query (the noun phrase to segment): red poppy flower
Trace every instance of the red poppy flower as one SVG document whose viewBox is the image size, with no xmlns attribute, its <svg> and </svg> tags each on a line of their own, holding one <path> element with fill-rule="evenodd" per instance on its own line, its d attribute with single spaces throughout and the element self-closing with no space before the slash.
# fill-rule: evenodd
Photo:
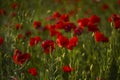
<svg viewBox="0 0 120 80">
<path fill-rule="evenodd" d="M 54 29 L 50 29 L 50 36 L 53 37 L 54 36 L 58 36 L 62 34 L 58 31 Z"/>
<path fill-rule="evenodd" d="M 75 36 L 80 35 L 81 35 L 83 31 L 84 30 L 79 27 L 74 30 L 74 34 Z"/>
<path fill-rule="evenodd" d="M 94 35 L 96 42 L 108 42 L 109 41 L 108 37 L 104 36 L 104 34 L 102 34 L 102 33 L 97 31 L 96 33 L 95 31 L 95 37 Z"/>
<path fill-rule="evenodd" d="M 41 26 L 41 22 L 39 21 L 34 21 L 33 25 L 35 29 L 39 29 Z"/>
<path fill-rule="evenodd" d="M 80 28 L 83 29 L 84 29 L 84 27 L 88 26 L 89 19 L 87 18 L 82 18 L 84 19 L 80 19 L 77 21 Z"/>
<path fill-rule="evenodd" d="M 18 33 L 17 39 L 23 39 L 23 34 L 21 32 L 19 35 Z"/>
<path fill-rule="evenodd" d="M 38 36 L 34 36 L 36 37 L 31 37 L 30 39 L 30 43 L 29 43 L 31 47 L 32 47 L 37 44 L 41 41 L 41 38 Z"/>
<path fill-rule="evenodd" d="M 87 28 L 88 28 L 88 32 L 89 31 L 95 32 L 100 30 L 98 29 L 96 24 L 89 22 Z"/>
<path fill-rule="evenodd" d="M 14 3 L 10 6 L 14 9 L 16 9 L 20 6 L 19 5 L 18 3 Z"/>
<path fill-rule="evenodd" d="M 6 15 L 6 11 L 4 9 L 0 9 L 0 15 Z"/>
<path fill-rule="evenodd" d="M 109 22 L 115 21 L 113 22 L 120 20 L 120 16 L 118 14 L 113 14 L 109 19 L 108 18 Z"/>
<path fill-rule="evenodd" d="M 55 47 L 54 41 L 52 40 L 46 40 L 42 42 L 42 47 L 45 53 L 48 54 L 51 52 L 53 52 L 53 51 Z"/>
<path fill-rule="evenodd" d="M 70 22 L 66 22 L 64 26 L 64 30 L 67 32 L 68 32 L 75 29 L 76 27 L 76 25 L 74 23 Z"/>
<path fill-rule="evenodd" d="M 73 48 L 73 47 L 77 46 L 78 42 L 78 37 L 74 36 L 76 37 L 73 37 L 69 40 L 69 44 L 67 46 L 68 49 L 72 50 Z"/>
<path fill-rule="evenodd" d="M 4 41 L 2 37 L 0 37 L 0 45 L 2 45 Z"/>
<path fill-rule="evenodd" d="M 55 24 L 55 28 L 58 29 L 63 29 L 65 24 L 65 22 L 61 20 L 60 20 Z"/>
<path fill-rule="evenodd" d="M 58 12 L 54 12 L 52 16 L 54 18 L 58 18 L 62 15 Z"/>
<path fill-rule="evenodd" d="M 109 9 L 109 8 L 108 4 L 104 3 L 103 5 L 102 3 L 102 10 L 104 11 L 108 9 Z"/>
<path fill-rule="evenodd" d="M 28 68 L 28 73 L 29 73 L 33 76 L 37 76 L 38 73 L 36 68 L 30 68 L 29 70 Z"/>
<path fill-rule="evenodd" d="M 69 45 L 69 40 L 64 36 L 63 35 L 59 35 L 56 40 L 58 46 L 61 47 L 67 47 L 68 43 Z"/>
<path fill-rule="evenodd" d="M 15 30 L 19 30 L 22 29 L 22 24 L 16 24 L 15 28 L 17 29 Z"/>
<path fill-rule="evenodd" d="M 22 65 L 30 58 L 30 54 L 26 53 L 22 54 L 21 51 L 20 52 L 17 48 L 14 52 L 13 59 L 16 64 Z"/>
<path fill-rule="evenodd" d="M 62 21 L 67 22 L 69 21 L 69 17 L 68 14 L 63 14 L 60 16 L 60 20 L 64 20 Z"/>
<path fill-rule="evenodd" d="M 118 0 L 118 4 L 120 5 L 120 0 Z"/>
<path fill-rule="evenodd" d="M 89 19 L 91 23 L 95 23 L 93 24 L 98 23 L 100 22 L 100 17 L 96 15 L 92 15 Z"/>
<path fill-rule="evenodd" d="M 25 34 L 26 37 L 30 36 L 32 33 L 31 31 L 27 31 Z"/>
<path fill-rule="evenodd" d="M 112 20 L 115 28 L 116 29 L 120 28 L 120 16 L 118 14 L 114 14 L 109 18 L 109 22 L 112 22 Z"/>
<path fill-rule="evenodd" d="M 73 71 L 73 68 L 70 68 L 72 67 L 65 65 L 67 66 L 63 66 L 63 71 L 67 73 L 71 73 L 69 72 Z"/>
<path fill-rule="evenodd" d="M 120 28 L 120 20 L 118 20 L 114 22 L 115 29 L 116 29 Z"/>
<path fill-rule="evenodd" d="M 56 29 L 54 28 L 57 26 L 54 25 L 46 24 L 44 28 L 44 30 Z"/>
</svg>

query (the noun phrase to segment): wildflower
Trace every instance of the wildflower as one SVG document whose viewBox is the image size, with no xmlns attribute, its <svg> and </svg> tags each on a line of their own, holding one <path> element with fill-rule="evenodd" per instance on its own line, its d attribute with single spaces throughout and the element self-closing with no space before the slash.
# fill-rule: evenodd
<svg viewBox="0 0 120 80">
<path fill-rule="evenodd" d="M 64 30 L 67 32 L 68 32 L 75 29 L 76 27 L 76 25 L 74 23 L 70 22 L 66 22 L 64 26 Z"/>
<path fill-rule="evenodd" d="M 93 23 L 89 22 L 87 28 L 88 28 L 88 32 L 89 31 L 95 32 L 99 30 L 97 27 L 97 25 Z"/>
<path fill-rule="evenodd" d="M 18 33 L 17 39 L 23 39 L 23 34 L 21 32 L 19 35 Z"/>
<path fill-rule="evenodd" d="M 100 22 L 100 17 L 96 15 L 92 15 L 89 19 L 91 23 L 94 23 L 95 24 Z"/>
<path fill-rule="evenodd" d="M 30 56 L 31 57 L 29 53 L 26 53 L 22 54 L 22 52 L 17 49 L 15 49 L 13 56 L 13 60 L 16 64 L 23 65 L 29 58 L 30 60 Z"/>
<path fill-rule="evenodd" d="M 19 4 L 15 2 L 16 3 L 14 3 L 10 6 L 14 9 L 17 9 L 19 6 Z"/>
<path fill-rule="evenodd" d="M 62 21 L 67 22 L 69 21 L 69 16 L 67 14 L 63 14 L 60 16 L 60 20 L 64 20 Z"/>
<path fill-rule="evenodd" d="M 0 37 L 0 45 L 2 45 L 4 41 L 2 37 Z"/>
<path fill-rule="evenodd" d="M 81 35 L 83 31 L 84 30 L 79 27 L 74 30 L 74 34 L 75 36 L 80 35 Z"/>
<path fill-rule="evenodd" d="M 41 22 L 39 21 L 34 21 L 33 25 L 35 29 L 39 29 L 41 26 Z"/>
<path fill-rule="evenodd" d="M 104 3 L 103 5 L 102 3 L 102 10 L 104 11 L 108 9 L 109 9 L 109 8 L 108 4 Z"/>
<path fill-rule="evenodd" d="M 52 16 L 54 18 L 58 18 L 62 15 L 58 12 L 54 12 Z"/>
<path fill-rule="evenodd" d="M 118 4 L 120 5 L 120 0 L 118 0 Z"/>
<path fill-rule="evenodd" d="M 108 42 L 109 41 L 108 37 L 104 36 L 104 34 L 100 32 L 96 31 L 98 32 L 95 32 L 95 35 L 94 35 L 96 42 Z"/>
<path fill-rule="evenodd" d="M 4 9 L 0 9 L 0 15 L 6 15 L 6 11 Z"/>
<path fill-rule="evenodd" d="M 46 40 L 42 42 L 42 47 L 45 53 L 48 54 L 51 52 L 53 52 L 53 51 L 55 47 L 54 41 L 52 40 Z"/>
<path fill-rule="evenodd" d="M 110 23 L 111 22 L 113 21 L 114 22 L 120 20 L 120 16 L 118 14 L 114 14 L 108 19 Z"/>
<path fill-rule="evenodd" d="M 59 35 L 56 40 L 57 43 L 59 47 L 67 47 L 68 43 L 69 45 L 69 40 L 64 36 L 63 35 Z"/>
<path fill-rule="evenodd" d="M 17 29 L 15 30 L 19 30 L 22 29 L 22 24 L 16 24 L 15 28 Z"/>
<path fill-rule="evenodd" d="M 76 22 L 78 22 L 78 26 L 82 29 L 84 29 L 84 27 L 88 26 L 89 18 L 82 18 L 84 19 L 80 19 Z"/>
<path fill-rule="evenodd" d="M 120 28 L 120 20 L 118 20 L 114 22 L 114 26 L 116 30 L 117 29 Z"/>
<path fill-rule="evenodd" d="M 41 38 L 38 36 L 34 36 L 36 37 L 31 37 L 30 40 L 29 45 L 30 43 L 31 48 L 32 47 L 37 44 L 41 41 Z"/>
<path fill-rule="evenodd" d="M 63 29 L 65 24 L 65 22 L 61 20 L 60 20 L 55 24 L 55 28 L 58 29 Z"/>
<path fill-rule="evenodd" d="M 74 69 L 69 66 L 65 65 L 64 67 L 63 65 L 63 71 L 67 73 L 71 73 L 69 72 L 74 71 L 72 70 Z"/>
<path fill-rule="evenodd" d="M 28 68 L 28 73 L 29 73 L 33 76 L 37 76 L 38 72 L 37 74 L 37 69 L 35 68 L 30 68 L 29 70 Z"/>
<path fill-rule="evenodd" d="M 115 29 L 119 29 L 120 27 L 120 16 L 118 14 L 114 14 L 109 18 L 109 22 L 112 22 L 112 20 L 115 28 Z"/>
<path fill-rule="evenodd" d="M 68 49 L 72 50 L 73 48 L 73 47 L 77 46 L 78 42 L 78 37 L 75 36 L 73 37 L 69 40 L 69 44 L 67 46 Z"/>
<path fill-rule="evenodd" d="M 30 36 L 32 33 L 31 31 L 27 31 L 25 34 L 26 37 Z"/>
<path fill-rule="evenodd" d="M 50 35 L 51 37 L 54 36 L 58 36 L 62 34 L 58 31 L 54 29 L 50 29 Z"/>
</svg>

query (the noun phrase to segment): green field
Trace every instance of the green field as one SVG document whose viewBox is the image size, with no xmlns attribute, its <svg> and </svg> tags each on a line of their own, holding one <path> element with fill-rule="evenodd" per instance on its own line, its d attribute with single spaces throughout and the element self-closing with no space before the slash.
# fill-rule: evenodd
<svg viewBox="0 0 120 80">
<path fill-rule="evenodd" d="M 0 0 L 0 80 L 120 80 L 120 0 Z"/>
</svg>

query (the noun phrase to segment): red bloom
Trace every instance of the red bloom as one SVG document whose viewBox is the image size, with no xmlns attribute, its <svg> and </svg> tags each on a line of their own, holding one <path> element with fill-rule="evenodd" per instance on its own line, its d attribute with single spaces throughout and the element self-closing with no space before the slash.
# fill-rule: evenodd
<svg viewBox="0 0 120 80">
<path fill-rule="evenodd" d="M 74 69 L 69 66 L 63 66 L 63 71 L 69 73 L 72 71 L 74 71 L 72 70 Z"/>
<path fill-rule="evenodd" d="M 29 70 L 28 68 L 28 73 L 29 73 L 33 76 L 37 76 L 38 72 L 37 74 L 37 69 L 35 68 L 30 68 Z"/>
<path fill-rule="evenodd" d="M 92 15 L 89 19 L 91 23 L 99 23 L 100 21 L 100 17 L 96 15 Z"/>
<path fill-rule="evenodd" d="M 30 54 L 26 53 L 22 54 L 21 51 L 20 52 L 17 48 L 14 52 L 13 59 L 16 64 L 22 65 L 30 58 Z"/>
<path fill-rule="evenodd" d="M 74 23 L 70 22 L 66 22 L 64 26 L 64 30 L 67 32 L 68 32 L 75 29 L 76 27 L 76 25 Z"/>
<path fill-rule="evenodd" d="M 52 16 L 54 18 L 58 18 L 62 15 L 58 12 L 54 12 Z"/>
<path fill-rule="evenodd" d="M 15 30 L 19 30 L 22 29 L 22 24 L 16 24 L 15 28 L 17 29 Z"/>
<path fill-rule="evenodd" d="M 108 42 L 109 41 L 108 37 L 104 36 L 104 34 L 102 34 L 102 33 L 97 31 L 96 33 L 95 31 L 95 37 L 94 35 L 96 42 Z"/>
<path fill-rule="evenodd" d="M 102 10 L 104 11 L 108 9 L 109 9 L 109 8 L 108 4 L 104 3 L 103 5 L 102 3 Z"/>
<path fill-rule="evenodd" d="M 20 6 L 19 5 L 18 3 L 14 3 L 10 6 L 14 9 L 16 9 Z"/>
<path fill-rule="evenodd" d="M 62 34 L 58 31 L 54 29 L 50 29 L 50 35 L 51 37 L 54 36 L 58 36 Z"/>
<path fill-rule="evenodd" d="M 120 0 L 118 0 L 118 4 L 120 5 Z"/>
<path fill-rule="evenodd" d="M 113 22 L 120 20 L 120 16 L 118 14 L 114 14 L 109 18 L 109 22 L 115 21 Z"/>
<path fill-rule="evenodd" d="M 0 9 L 0 15 L 6 15 L 6 11 L 4 9 Z"/>
<path fill-rule="evenodd" d="M 83 29 L 84 29 L 84 27 L 88 26 L 89 19 L 87 18 L 82 18 L 84 19 L 80 19 L 77 21 L 80 28 Z"/>
<path fill-rule="evenodd" d="M 63 29 L 65 24 L 65 22 L 61 20 L 60 20 L 55 24 L 55 28 L 58 29 Z"/>
<path fill-rule="evenodd" d="M 42 42 L 42 47 L 45 53 L 48 54 L 51 52 L 53 52 L 53 51 L 55 47 L 54 41 L 52 40 L 46 40 Z"/>
<path fill-rule="evenodd" d="M 32 33 L 31 31 L 27 31 L 25 34 L 26 37 L 30 36 Z"/>
<path fill-rule="evenodd" d="M 0 37 L 0 45 L 2 45 L 4 41 L 2 37 Z"/>
<path fill-rule="evenodd" d="M 18 34 L 17 38 L 19 39 L 23 39 L 23 34 L 21 33 L 19 34 Z"/>
<path fill-rule="evenodd" d="M 81 35 L 83 31 L 83 29 L 82 29 L 79 27 L 75 29 L 74 32 L 75 37 L 77 35 Z"/>
<path fill-rule="evenodd" d="M 87 28 L 88 26 L 88 31 L 90 31 L 95 32 L 99 30 L 97 27 L 97 25 L 93 23 L 89 22 Z"/>
<path fill-rule="evenodd" d="M 114 14 L 109 18 L 109 22 L 112 22 L 112 20 L 115 28 L 116 29 L 120 28 L 120 16 L 118 14 Z"/>
<path fill-rule="evenodd" d="M 63 14 L 60 16 L 60 20 L 64 20 L 62 21 L 67 22 L 69 21 L 69 16 L 67 14 Z"/>
<path fill-rule="evenodd" d="M 115 29 L 116 29 L 120 28 L 120 20 L 118 20 L 114 22 Z"/>
<path fill-rule="evenodd" d="M 68 49 L 72 50 L 73 48 L 73 47 L 77 46 L 78 42 L 78 37 L 74 36 L 76 37 L 73 37 L 69 40 L 69 44 L 67 46 Z"/>
<path fill-rule="evenodd" d="M 34 21 L 33 26 L 37 29 L 41 28 L 41 22 L 39 21 Z"/>
<path fill-rule="evenodd" d="M 59 47 L 67 47 L 67 46 L 69 43 L 69 41 L 65 36 L 59 35 L 56 40 L 57 43 Z"/>
<path fill-rule="evenodd" d="M 37 44 L 41 41 L 41 38 L 38 36 L 34 37 L 31 37 L 30 39 L 30 43 L 29 43 L 31 47 L 32 47 Z"/>
</svg>

